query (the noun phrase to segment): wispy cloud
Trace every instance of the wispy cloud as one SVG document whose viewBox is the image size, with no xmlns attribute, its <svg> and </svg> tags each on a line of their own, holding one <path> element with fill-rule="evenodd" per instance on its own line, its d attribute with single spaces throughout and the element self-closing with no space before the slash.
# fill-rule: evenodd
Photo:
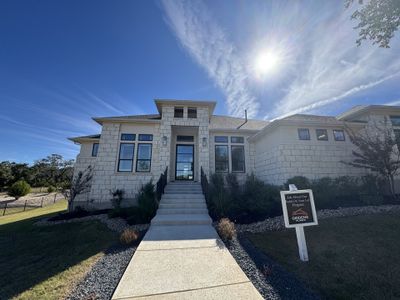
<svg viewBox="0 0 400 300">
<path fill-rule="evenodd" d="M 233 43 L 231 43 L 223 30 L 215 20 L 206 6 L 200 1 L 190 1 L 186 0 L 174 1 L 163 0 L 162 3 L 166 16 L 166 20 L 179 41 L 199 65 L 205 69 L 208 74 L 215 82 L 218 87 L 222 90 L 226 97 L 227 108 L 230 114 L 238 116 L 243 116 L 243 110 L 247 108 L 249 116 L 256 116 L 259 106 L 248 86 L 246 69 Z"/>
</svg>

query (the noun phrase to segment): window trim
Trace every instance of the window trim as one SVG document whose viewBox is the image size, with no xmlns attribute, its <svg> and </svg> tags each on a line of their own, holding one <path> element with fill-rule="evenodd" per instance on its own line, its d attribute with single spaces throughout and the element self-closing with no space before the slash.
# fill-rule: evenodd
<svg viewBox="0 0 400 300">
<path fill-rule="evenodd" d="M 233 144 L 244 144 L 245 142 L 244 136 L 230 136 L 230 142 Z M 238 138 L 242 140 L 241 142 L 234 142 L 233 140 L 234 138 Z"/>
<path fill-rule="evenodd" d="M 228 144 L 229 142 L 229 136 L 214 136 L 214 143 L 223 144 Z M 217 138 L 226 138 L 226 141 L 217 141 Z"/>
<path fill-rule="evenodd" d="M 317 128 L 316 130 L 315 128 L 316 137 L 317 141 L 329 141 L 328 135 L 328 131 L 327 129 Z M 325 139 L 321 139 L 317 136 L 319 136 L 318 133 L 319 130 L 324 131 L 325 131 L 326 135 L 326 138 Z"/>
<path fill-rule="evenodd" d="M 197 119 L 197 107 L 188 107 L 187 110 L 187 117 L 193 119 Z M 194 111 L 194 116 L 191 116 L 189 112 L 190 110 Z"/>
<path fill-rule="evenodd" d="M 92 151 L 91 156 L 93 157 L 97 157 L 99 148 L 99 143 L 93 143 L 92 147 Z M 94 152 L 95 146 L 96 144 L 97 146 L 96 154 L 94 156 Z"/>
<path fill-rule="evenodd" d="M 333 136 L 335 141 L 344 142 L 346 141 L 345 131 L 341 129 L 333 129 Z M 342 132 L 343 134 L 343 139 L 337 139 L 336 134 L 335 136 L 335 132 Z"/>
<path fill-rule="evenodd" d="M 245 150 L 245 146 L 243 145 L 239 145 L 240 144 L 236 145 L 231 145 L 231 157 L 232 173 L 246 173 L 246 161 Z M 234 147 L 241 148 L 243 149 L 243 170 L 236 170 L 235 172 L 233 165 L 233 151 L 232 151 Z"/>
<path fill-rule="evenodd" d="M 230 169 L 229 163 L 230 161 L 229 149 L 229 145 L 227 144 L 219 144 L 214 146 L 214 167 L 215 173 L 229 173 Z M 221 171 L 217 170 L 216 165 L 217 167 L 217 155 L 216 157 L 217 150 L 216 152 L 217 147 L 226 147 L 227 151 L 227 161 L 226 159 L 227 165 L 227 170 L 225 171 Z"/>
<path fill-rule="evenodd" d="M 138 134 L 138 141 L 148 142 L 152 142 L 153 140 L 153 134 Z M 151 138 L 150 140 L 142 139 L 140 138 L 144 136 L 150 136 Z"/>
<path fill-rule="evenodd" d="M 121 141 L 126 141 L 131 142 L 136 141 L 136 134 L 134 133 L 121 133 L 120 138 Z M 123 139 L 123 135 L 132 135 L 133 137 L 133 139 Z"/>
<path fill-rule="evenodd" d="M 175 106 L 174 109 L 174 118 L 178 118 L 180 119 L 184 118 L 184 107 L 179 106 Z M 176 114 L 177 110 L 182 110 L 182 116 L 177 116 Z"/>
<path fill-rule="evenodd" d="M 120 143 L 119 149 L 118 160 L 117 172 L 122 173 L 126 173 L 133 172 L 133 167 L 135 155 L 135 143 Z M 124 144 L 133 145 L 133 152 L 132 159 L 121 159 L 120 157 L 121 155 L 121 151 L 122 145 L 126 145 Z M 131 168 L 131 170 L 127 171 L 121 171 L 120 168 L 120 162 L 122 161 L 132 161 Z"/>
<path fill-rule="evenodd" d="M 136 163 L 135 172 L 142 173 L 147 173 L 151 172 L 152 158 L 152 148 L 153 144 L 151 143 L 138 143 L 136 159 Z M 141 145 L 150 145 L 150 158 L 148 159 L 140 159 L 139 156 L 139 149 Z M 143 171 L 138 170 L 138 162 L 141 161 L 150 161 L 149 170 Z"/>
<path fill-rule="evenodd" d="M 309 128 L 299 128 L 297 129 L 298 133 L 298 136 L 299 140 L 306 141 L 312 140 L 311 139 L 311 137 Z M 300 130 L 301 132 L 302 130 L 306 130 L 308 133 L 308 138 L 306 139 L 302 139 L 300 134 Z"/>
</svg>

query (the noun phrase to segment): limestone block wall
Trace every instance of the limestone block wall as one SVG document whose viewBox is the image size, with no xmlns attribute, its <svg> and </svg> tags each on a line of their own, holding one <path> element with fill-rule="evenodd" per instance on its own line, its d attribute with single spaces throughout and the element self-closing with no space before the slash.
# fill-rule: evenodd
<svg viewBox="0 0 400 300">
<path fill-rule="evenodd" d="M 96 157 L 92 157 L 91 154 L 91 150 L 90 151 L 90 156 L 88 149 L 91 149 L 92 143 L 86 143 L 81 145 L 81 151 L 79 155 L 78 153 L 74 166 L 74 177 L 76 177 L 77 176 L 79 172 L 83 172 L 90 166 L 94 167 L 96 162 Z M 77 196 L 74 201 L 75 201 L 75 206 L 85 206 L 89 199 L 90 194 L 90 190 L 88 192 Z"/>
</svg>

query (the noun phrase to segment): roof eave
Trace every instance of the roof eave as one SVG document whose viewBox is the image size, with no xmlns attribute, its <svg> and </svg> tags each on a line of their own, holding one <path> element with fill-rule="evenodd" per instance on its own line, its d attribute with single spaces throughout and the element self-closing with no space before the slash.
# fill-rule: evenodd
<svg viewBox="0 0 400 300">
<path fill-rule="evenodd" d="M 93 117 L 92 119 L 98 123 L 98 124 L 103 125 L 103 123 L 159 123 L 162 121 L 159 119 L 136 119 L 124 118 L 120 118 L 104 117 L 106 118 L 100 117 Z"/>
</svg>

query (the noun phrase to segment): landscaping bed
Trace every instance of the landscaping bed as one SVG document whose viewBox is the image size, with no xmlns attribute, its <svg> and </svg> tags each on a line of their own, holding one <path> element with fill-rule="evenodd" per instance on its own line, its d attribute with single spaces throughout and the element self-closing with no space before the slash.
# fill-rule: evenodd
<svg viewBox="0 0 400 300">
<path fill-rule="evenodd" d="M 374 214 L 369 213 L 365 215 L 354 214 L 350 217 L 337 217 L 326 219 L 322 218 L 319 225 L 305 228 L 310 260 L 307 264 L 299 260 L 295 233 L 293 229 L 261 232 L 252 234 L 248 230 L 244 236 L 239 234 L 239 242 L 259 268 L 263 269 L 263 263 L 266 267 L 267 280 L 274 288 L 278 286 L 274 280 L 283 274 L 284 284 L 296 289 L 296 281 L 291 281 L 294 275 L 299 279 L 301 283 L 326 299 L 392 299 L 400 297 L 400 261 L 398 257 L 398 250 L 400 246 L 400 211 L 388 213 L 378 213 L 376 209 Z M 285 289 L 279 289 L 279 283 L 277 290 L 281 297 L 285 298 Z M 251 243 L 246 241 L 247 237 Z M 300 292 L 296 291 L 296 295 Z"/>
</svg>

